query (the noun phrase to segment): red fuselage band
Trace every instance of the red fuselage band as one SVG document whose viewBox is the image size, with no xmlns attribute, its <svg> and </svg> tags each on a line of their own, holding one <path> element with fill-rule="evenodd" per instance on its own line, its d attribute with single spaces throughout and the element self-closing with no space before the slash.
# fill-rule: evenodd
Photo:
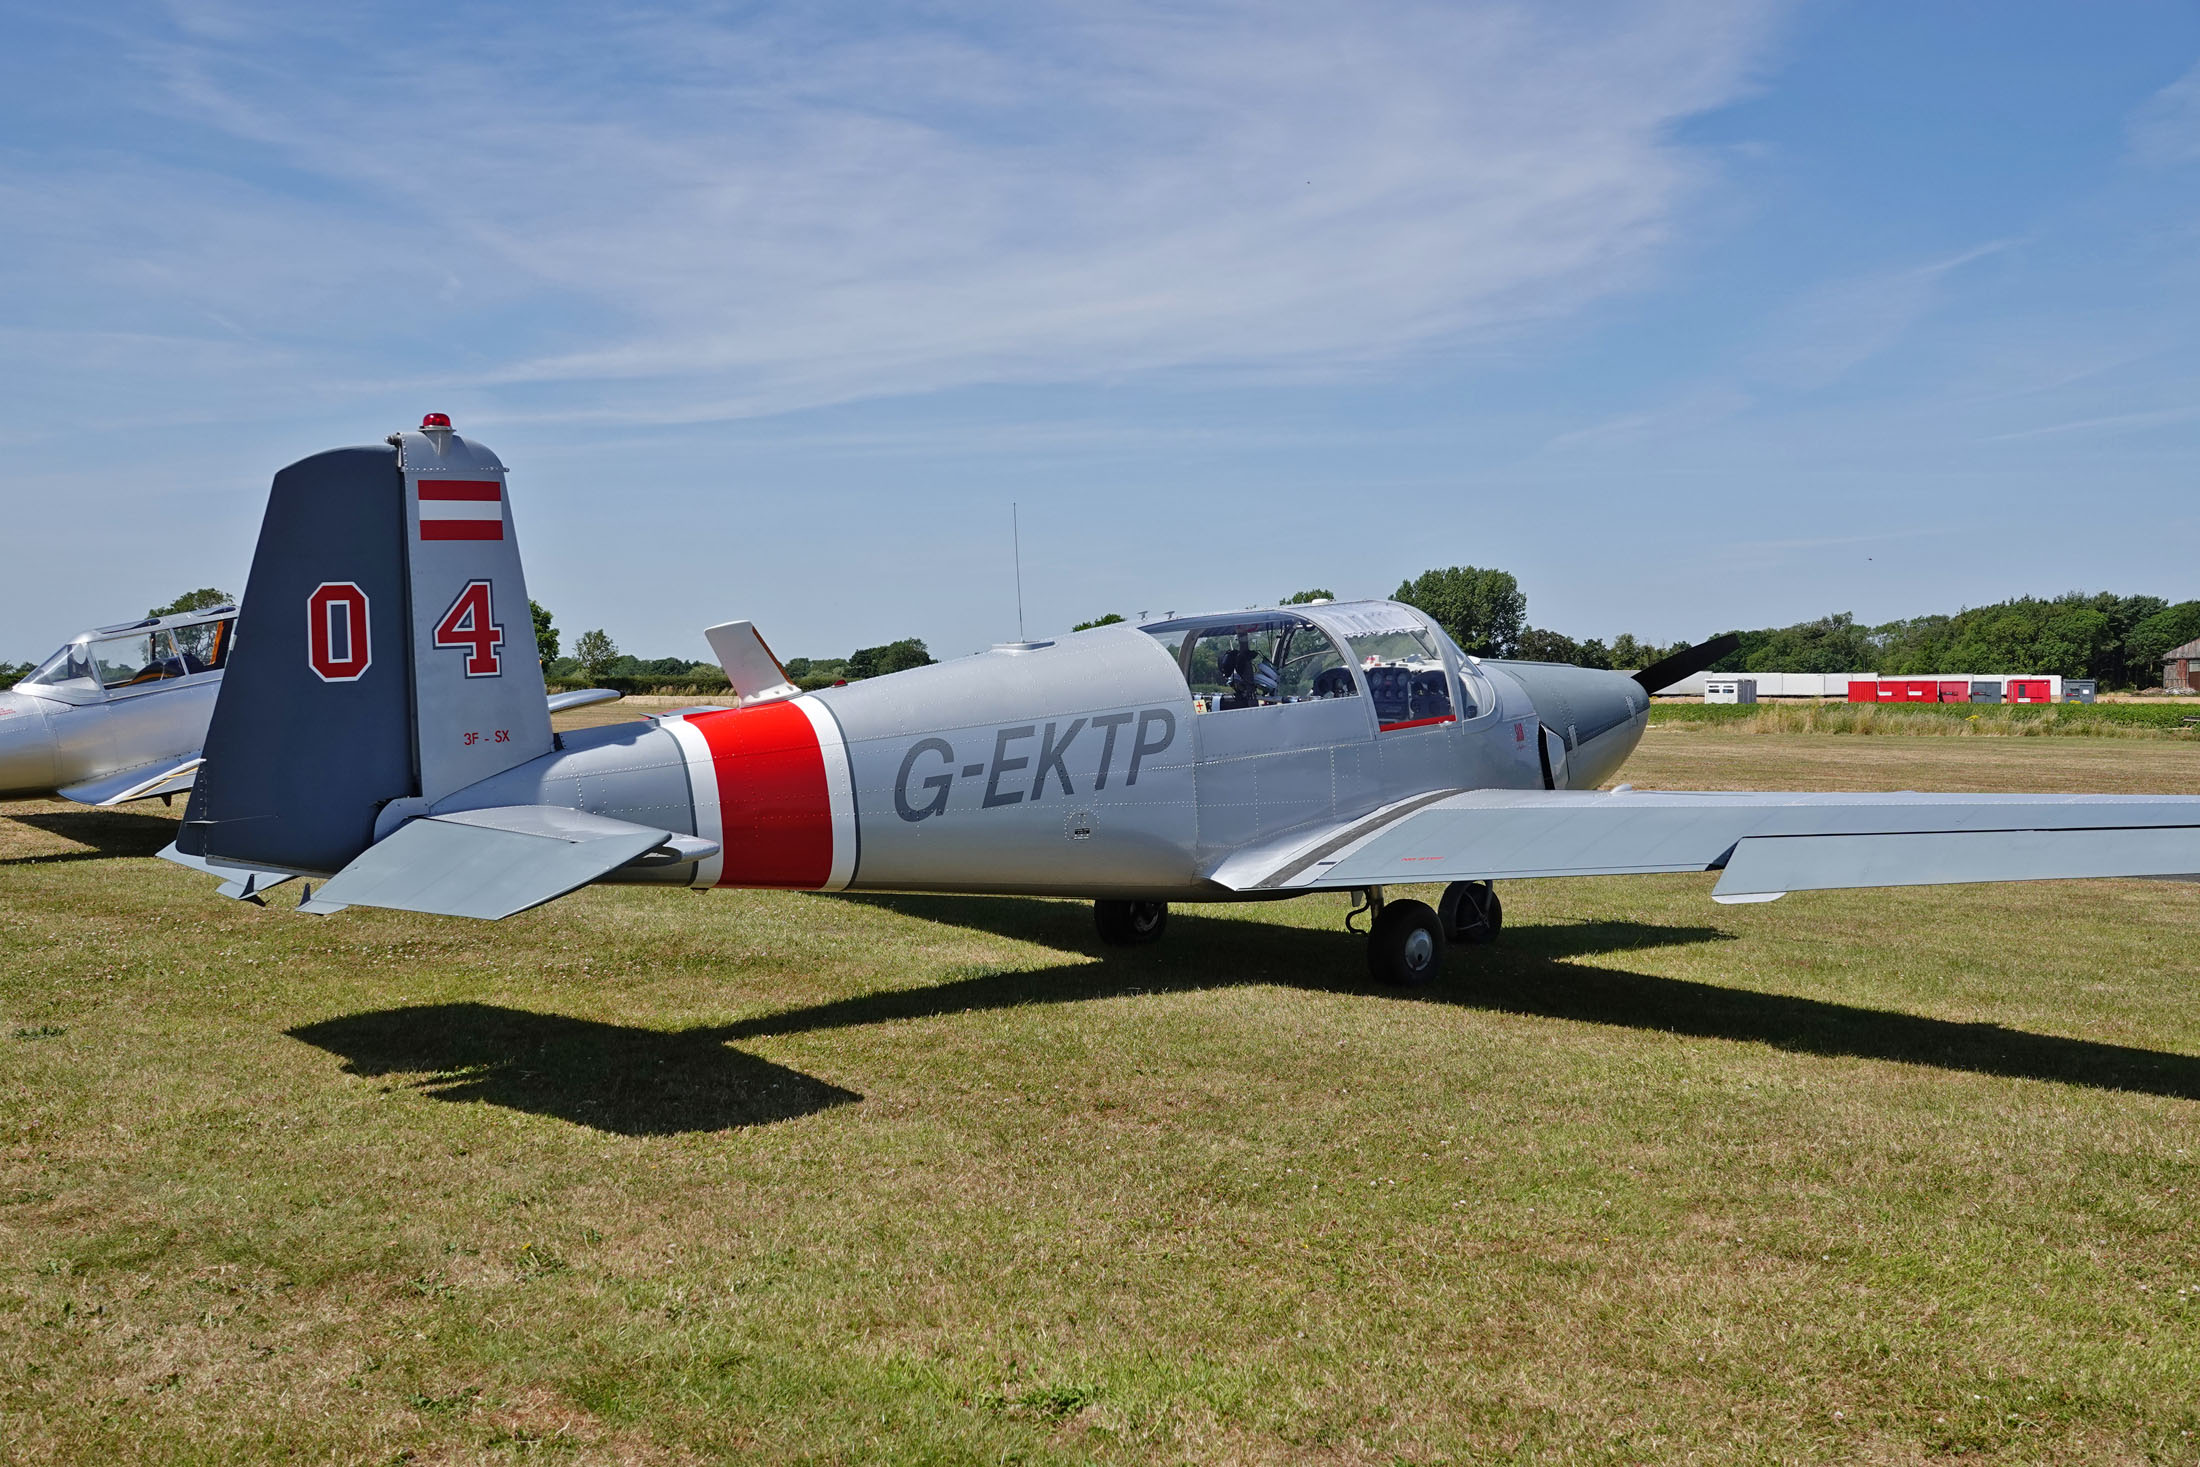
<svg viewBox="0 0 2200 1467">
<path fill-rule="evenodd" d="M 832 819 L 823 757 L 816 731 L 804 712 L 791 701 L 687 716 L 687 722 L 705 736 L 716 775 L 723 834 L 722 886 L 817 889 L 831 878 L 833 855 Z"/>
</svg>

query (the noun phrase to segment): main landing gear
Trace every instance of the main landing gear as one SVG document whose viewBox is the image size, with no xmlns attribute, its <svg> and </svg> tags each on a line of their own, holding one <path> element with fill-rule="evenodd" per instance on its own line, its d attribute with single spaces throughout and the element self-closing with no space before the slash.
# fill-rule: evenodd
<svg viewBox="0 0 2200 1467">
<path fill-rule="evenodd" d="M 1502 902 L 1489 881 L 1469 881 L 1449 884 L 1435 908 L 1416 900 L 1385 901 L 1381 887 L 1359 889 L 1346 921 L 1347 930 L 1358 932 L 1352 921 L 1363 913 L 1371 915 L 1367 951 L 1370 974 L 1379 982 L 1418 986 L 1439 975 L 1447 946 L 1489 944 L 1499 937 L 1503 920 Z M 1095 923 L 1102 942 L 1116 946 L 1140 946 L 1158 941 L 1167 929 L 1168 908 L 1163 902 L 1105 899 L 1094 902 Z"/>
<path fill-rule="evenodd" d="M 1157 941 L 1164 933 L 1167 921 L 1167 907 L 1165 903 L 1149 901 L 1105 900 L 1095 901 L 1094 915 L 1099 936 L 1106 943 L 1119 946 L 1145 945 Z"/>
<path fill-rule="evenodd" d="M 1352 918 L 1364 912 L 1373 913 L 1368 938 L 1368 970 L 1377 981 L 1397 985 L 1419 985 L 1439 975 L 1447 946 L 1455 943 L 1480 944 L 1495 941 L 1502 927 L 1502 904 L 1490 882 L 1455 882 L 1446 889 L 1436 910 L 1417 900 L 1385 901 L 1380 888 L 1367 888 L 1358 893 L 1359 902 L 1347 916 L 1347 929 L 1352 930 Z"/>
</svg>

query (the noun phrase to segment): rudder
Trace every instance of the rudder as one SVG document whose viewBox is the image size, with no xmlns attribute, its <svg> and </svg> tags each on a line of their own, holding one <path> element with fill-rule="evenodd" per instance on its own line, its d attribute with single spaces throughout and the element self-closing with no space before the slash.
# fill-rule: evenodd
<svg viewBox="0 0 2200 1467">
<path fill-rule="evenodd" d="M 389 829 L 395 813 L 420 813 L 441 797 L 546 753 L 553 743 L 502 463 L 431 415 L 422 432 L 394 435 L 391 445 L 334 450 L 295 463 L 275 475 L 244 601 L 244 632 L 230 661 L 177 848 L 212 860 L 313 873 L 338 871 Z"/>
</svg>

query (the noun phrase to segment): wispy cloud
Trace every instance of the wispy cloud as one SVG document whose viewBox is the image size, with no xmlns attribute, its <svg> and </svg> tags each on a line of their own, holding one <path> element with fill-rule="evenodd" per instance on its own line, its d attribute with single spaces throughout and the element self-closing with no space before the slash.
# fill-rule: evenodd
<svg viewBox="0 0 2200 1467">
<path fill-rule="evenodd" d="M 2098 416 L 1990 436 L 1986 441 L 2009 441 L 2077 433 L 2133 431 L 2200 420 L 2200 404 L 2190 404 L 2174 408 Z"/>
<path fill-rule="evenodd" d="M 1951 275 L 1960 268 L 2007 249 L 2008 241 L 1995 241 L 1930 262 L 1837 281 L 1813 291 L 1769 325 L 1766 343 L 1749 362 L 1754 376 L 1782 386 L 1810 389 L 1826 386 L 1898 343 L 1934 307 Z"/>
<path fill-rule="evenodd" d="M 2154 95 L 2132 117 L 2128 131 L 2132 152 L 2142 162 L 2157 166 L 2173 166 L 2200 162 L 2200 64 Z"/>
<path fill-rule="evenodd" d="M 16 233 L 23 276 L 66 267 L 79 325 L 264 343 L 274 390 L 312 380 L 468 382 L 505 404 L 655 422 L 729 417 L 980 382 L 1105 380 L 1154 371 L 1317 374 L 1364 371 L 1425 345 L 1504 333 L 1639 283 L 1712 173 L 1707 159 L 1673 140 L 1674 123 L 1743 94 L 1766 38 L 1769 7 L 1750 0 L 1675 1 L 1557 12 L 1529 4 L 1073 4 L 1049 10 L 889 7 L 856 24 L 829 11 L 531 9 L 524 23 L 470 10 L 428 24 L 382 12 L 178 3 L 163 33 L 129 38 L 143 99 L 165 126 L 207 141 L 185 162 L 81 157 L 65 173 L 20 159 L 0 166 L 0 205 L 21 200 L 39 222 Z"/>
</svg>

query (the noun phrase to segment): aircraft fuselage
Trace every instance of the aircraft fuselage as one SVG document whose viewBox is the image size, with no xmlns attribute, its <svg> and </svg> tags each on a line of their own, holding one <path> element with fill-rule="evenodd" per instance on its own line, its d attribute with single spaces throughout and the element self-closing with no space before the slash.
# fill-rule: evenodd
<svg viewBox="0 0 2200 1467">
<path fill-rule="evenodd" d="M 1233 705 L 1196 695 L 1168 634 L 1117 625 L 744 708 L 704 709 L 562 735 L 560 749 L 447 797 L 434 812 L 544 804 L 689 831 L 722 847 L 700 863 L 623 868 L 610 879 L 738 886 L 1039 894 L 1160 900 L 1232 897 L 1208 878 L 1220 861 L 1437 791 L 1591 787 L 1608 778 L 1632 751 L 1647 718 L 1648 697 L 1628 675 L 1554 665 L 1465 659 L 1411 608 L 1389 605 L 1383 614 L 1422 626 L 1439 657 L 1417 664 L 1424 687 L 1444 678 L 1438 715 L 1384 718 L 1372 670 L 1347 664 L 1334 695 Z M 1167 624 L 1186 637 L 1233 622 L 1228 614 Z"/>
</svg>

